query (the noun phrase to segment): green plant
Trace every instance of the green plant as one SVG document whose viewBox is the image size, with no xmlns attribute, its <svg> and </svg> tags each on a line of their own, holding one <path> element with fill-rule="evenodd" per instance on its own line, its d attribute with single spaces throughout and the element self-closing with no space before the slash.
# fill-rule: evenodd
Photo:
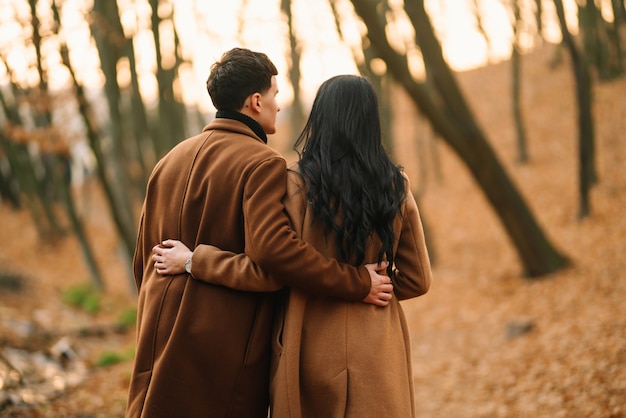
<svg viewBox="0 0 626 418">
<path fill-rule="evenodd" d="M 127 329 L 135 325 L 136 321 L 137 313 L 136 309 L 132 308 L 133 309 L 126 309 L 121 312 L 118 317 L 118 324 L 125 329 Z"/>
<path fill-rule="evenodd" d="M 135 350 L 133 346 L 125 352 L 109 351 L 103 352 L 95 362 L 95 366 L 100 367 L 105 367 L 109 366 L 128 360 L 133 359 L 135 354 Z"/>
<path fill-rule="evenodd" d="M 95 363 L 96 367 L 104 367 L 116 364 L 121 362 L 124 360 L 124 356 L 120 353 L 112 351 L 107 351 L 102 353 Z"/>
<path fill-rule="evenodd" d="M 70 306 L 82 309 L 91 314 L 97 313 L 101 307 L 101 294 L 90 285 L 75 285 L 67 289 L 62 295 L 63 302 Z"/>
</svg>

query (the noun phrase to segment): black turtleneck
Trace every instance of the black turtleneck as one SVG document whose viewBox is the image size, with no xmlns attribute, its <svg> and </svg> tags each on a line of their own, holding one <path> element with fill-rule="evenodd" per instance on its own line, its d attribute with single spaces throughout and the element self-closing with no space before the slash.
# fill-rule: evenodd
<svg viewBox="0 0 626 418">
<path fill-rule="evenodd" d="M 243 123 L 251 129 L 263 142 L 267 144 L 268 139 L 266 134 L 260 124 L 252 118 L 242 113 L 236 111 L 228 110 L 218 110 L 215 117 L 235 120 Z"/>
</svg>

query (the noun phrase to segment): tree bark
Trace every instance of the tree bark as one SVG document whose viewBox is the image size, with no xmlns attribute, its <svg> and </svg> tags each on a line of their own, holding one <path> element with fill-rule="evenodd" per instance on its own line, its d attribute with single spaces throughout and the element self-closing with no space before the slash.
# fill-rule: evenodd
<svg viewBox="0 0 626 418">
<path fill-rule="evenodd" d="M 69 150 L 66 150 L 67 153 L 52 155 L 51 164 L 50 176 L 56 186 L 56 190 L 64 207 L 74 234 L 77 237 L 89 275 L 91 281 L 95 288 L 99 290 L 104 290 L 104 282 L 98 268 L 94 252 L 87 235 L 84 224 L 77 211 L 72 192 Z M 57 30 L 59 29 L 61 23 L 58 9 L 55 1 L 53 0 L 52 9 Z M 46 118 L 52 122 L 52 117 Z"/>
<path fill-rule="evenodd" d="M 127 39 L 126 50 L 126 54 L 129 61 L 129 66 L 131 77 L 130 95 L 133 131 L 136 159 L 140 166 L 141 174 L 137 181 L 142 197 L 145 192 L 145 186 L 152 167 L 156 161 L 157 150 L 155 142 L 150 139 L 150 132 L 147 114 L 144 102 L 140 92 L 136 64 L 134 42 L 132 38 Z"/>
<path fill-rule="evenodd" d="M 412 22 L 428 70 L 432 71 L 433 86 L 427 86 L 416 82 L 411 75 L 405 58 L 392 49 L 385 35 L 385 23 L 376 11 L 376 0 L 352 0 L 355 10 L 367 26 L 369 40 L 387 64 L 396 81 L 402 85 L 412 99 L 429 120 L 434 128 L 466 164 L 497 214 L 517 251 L 526 275 L 531 278 L 542 276 L 555 271 L 564 266 L 567 261 L 548 240 L 534 218 L 531 212 L 495 155 L 465 101 L 449 67 L 443 58 L 441 47 L 435 36 L 422 1 L 418 0 L 405 3 L 405 9 Z"/>
<path fill-rule="evenodd" d="M 592 92 L 591 79 L 586 59 L 582 51 L 579 51 L 567 26 L 562 0 L 554 0 L 563 40 L 570 54 L 576 82 L 576 90 L 578 105 L 579 151 L 579 218 L 586 218 L 590 213 L 589 190 L 597 179 L 594 161 L 594 131 L 592 113 Z"/>
<path fill-rule="evenodd" d="M 540 39 L 543 39 L 543 8 L 542 4 L 543 0 L 535 0 L 535 4 L 536 8 L 535 13 L 535 20 L 537 29 L 537 33 L 539 34 Z"/>
<path fill-rule="evenodd" d="M 294 31 L 292 13 L 292 0 L 281 0 L 281 9 L 287 19 L 289 46 L 289 54 L 287 62 L 289 78 L 293 89 L 293 100 L 290 107 L 290 120 L 292 128 L 292 133 L 291 137 L 295 138 L 304 127 L 306 118 L 304 108 L 302 101 L 300 85 L 301 77 L 301 70 L 300 66 L 301 56 L 300 48 Z"/>
<path fill-rule="evenodd" d="M 71 77 L 80 115 L 85 126 L 86 136 L 96 160 L 96 169 L 100 183 L 103 189 L 115 225 L 119 235 L 128 260 L 131 260 L 134 254 L 135 246 L 135 235 L 131 236 L 125 232 L 124 218 L 120 210 L 115 204 L 115 196 L 104 166 L 105 160 L 100 144 L 100 137 L 92 121 L 93 113 L 83 87 L 77 79 L 74 72 L 68 53 L 67 46 L 63 44 L 60 51 L 63 64 L 67 67 Z M 129 285 L 131 292 L 136 292 L 136 286 L 132 272 L 127 275 Z M 126 264 L 130 267 L 130 261 Z"/>
<path fill-rule="evenodd" d="M 4 118 L 3 134 L 0 143 L 5 151 L 10 170 L 17 182 L 19 190 L 24 196 L 32 218 L 35 223 L 40 238 L 54 237 L 60 234 L 60 227 L 53 210 L 52 206 L 41 192 L 40 181 L 36 174 L 38 170 L 26 144 L 19 140 L 15 141 L 15 137 L 20 135 L 20 131 L 24 132 L 24 124 L 18 108 L 20 101 L 24 95 L 15 82 L 13 73 L 2 56 L 2 63 L 9 77 L 9 84 L 12 98 L 7 99 L 0 89 L 0 105 L 4 113 Z"/>
<path fill-rule="evenodd" d="M 175 60 L 174 65 L 170 68 L 165 68 L 163 64 L 163 55 L 161 49 L 161 24 L 162 20 L 158 13 L 160 0 L 148 0 L 152 11 L 151 20 L 152 31 L 155 47 L 156 74 L 158 90 L 158 106 L 159 118 L 158 123 L 161 129 L 155 133 L 159 140 L 159 153 L 157 157 L 160 158 L 175 145 L 186 137 L 184 106 L 176 100 L 174 89 L 174 83 L 181 60 L 179 56 L 179 42 L 175 27 L 171 36 L 174 36 L 174 56 Z"/>
<path fill-rule="evenodd" d="M 116 212 L 115 216 L 118 221 L 119 232 L 125 242 L 135 240 L 137 221 L 134 216 L 132 200 L 129 194 L 132 182 L 128 170 L 129 164 L 124 149 L 126 145 L 124 138 L 121 108 L 121 93 L 118 81 L 117 65 L 122 55 L 126 39 L 122 28 L 116 1 L 104 0 L 94 0 L 91 26 L 91 30 L 96 43 L 101 65 L 105 78 L 105 84 L 104 88 L 107 99 L 111 142 L 111 151 L 106 154 L 100 143 L 100 138 L 89 142 L 95 155 L 98 159 L 98 169 L 102 171 L 100 178 L 102 182 L 107 181 L 106 189 L 110 189 L 106 196 L 111 200 L 111 207 Z M 134 243 L 133 250 L 127 255 L 132 258 L 134 252 Z"/>
<path fill-rule="evenodd" d="M 527 143 L 521 106 L 521 63 L 522 59 L 521 55 L 520 36 L 520 24 L 521 20 L 520 13 L 519 0 L 512 0 L 513 16 L 513 40 L 511 60 L 512 70 L 512 108 L 514 121 L 515 125 L 518 148 L 518 162 L 523 164 L 528 161 Z"/>
<path fill-rule="evenodd" d="M 612 30 L 610 31 L 610 35 L 615 46 L 616 50 L 617 69 L 620 74 L 624 75 L 624 60 L 621 36 L 621 27 L 626 18 L 625 3 L 623 0 L 613 0 L 611 1 L 614 18 Z"/>
<path fill-rule="evenodd" d="M 614 21 L 612 25 L 605 21 L 603 17 L 600 9 L 593 0 L 586 0 L 583 5 L 578 4 L 579 28 L 582 35 L 584 56 L 589 64 L 596 69 L 600 80 L 610 80 L 623 75 L 623 67 L 621 45 L 619 33 L 619 27 L 615 24 L 620 21 L 619 14 L 615 15 Z M 615 13 L 615 5 L 613 4 L 614 11 Z"/>
</svg>

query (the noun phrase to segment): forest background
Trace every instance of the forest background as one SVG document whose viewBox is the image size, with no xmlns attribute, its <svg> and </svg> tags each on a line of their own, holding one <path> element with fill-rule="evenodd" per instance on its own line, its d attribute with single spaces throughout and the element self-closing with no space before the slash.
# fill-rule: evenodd
<svg viewBox="0 0 626 418">
<path fill-rule="evenodd" d="M 303 123 L 317 84 L 334 74 L 358 72 L 368 77 L 378 89 L 387 150 L 408 171 L 425 222 L 435 274 L 433 289 L 426 296 L 404 303 L 412 334 L 418 416 L 583 416 L 618 417 L 626 415 L 626 320 L 624 266 L 626 178 L 624 51 L 624 1 L 405 1 L 260 2 L 252 0 L 216 5 L 210 2 L 130 1 L 22 1 L 0 2 L 0 92 L 2 129 L 0 133 L 0 229 L 6 245 L 0 252 L 0 414 L 8 416 L 122 416 L 133 350 L 136 293 L 130 269 L 138 215 L 146 180 L 154 163 L 177 142 L 196 132 L 213 116 L 203 85 L 211 61 L 236 44 L 267 52 L 280 69 L 280 129 L 269 142 L 292 161 L 291 145 Z"/>
</svg>

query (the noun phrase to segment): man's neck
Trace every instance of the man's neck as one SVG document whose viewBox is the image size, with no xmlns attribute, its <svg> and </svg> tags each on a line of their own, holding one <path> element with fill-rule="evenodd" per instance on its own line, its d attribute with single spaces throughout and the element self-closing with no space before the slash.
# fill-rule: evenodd
<svg viewBox="0 0 626 418">
<path fill-rule="evenodd" d="M 268 142 L 267 136 L 260 124 L 255 120 L 249 116 L 243 113 L 235 111 L 229 110 L 218 110 L 216 114 L 216 118 L 222 118 L 236 120 L 243 123 L 251 129 L 264 143 Z"/>
</svg>

